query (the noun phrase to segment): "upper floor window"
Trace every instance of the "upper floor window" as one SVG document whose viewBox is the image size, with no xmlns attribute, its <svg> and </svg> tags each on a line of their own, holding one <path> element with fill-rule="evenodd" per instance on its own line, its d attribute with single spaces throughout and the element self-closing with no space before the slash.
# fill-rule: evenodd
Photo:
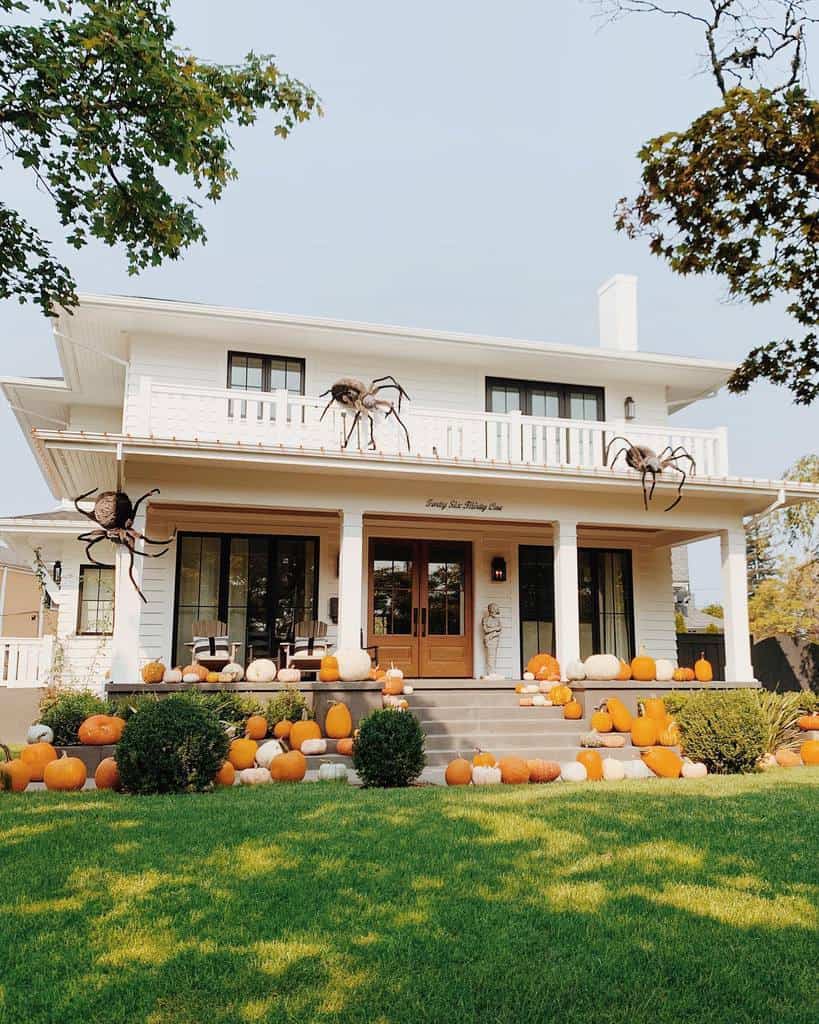
<svg viewBox="0 0 819 1024">
<path fill-rule="evenodd" d="M 488 412 L 503 413 L 519 411 L 525 415 L 547 417 L 602 421 L 604 417 L 604 394 L 602 388 L 537 382 L 502 378 L 486 378 L 486 406 Z"/>
<path fill-rule="evenodd" d="M 114 567 L 100 567 L 92 565 L 81 565 L 79 575 L 78 614 L 77 633 L 81 635 L 109 635 L 113 633 L 114 602 Z"/>
<path fill-rule="evenodd" d="M 272 356 L 235 352 L 228 352 L 228 387 L 238 389 L 253 391 L 268 392 L 284 389 L 294 394 L 303 395 L 305 383 L 305 363 L 303 359 L 287 356 Z"/>
</svg>

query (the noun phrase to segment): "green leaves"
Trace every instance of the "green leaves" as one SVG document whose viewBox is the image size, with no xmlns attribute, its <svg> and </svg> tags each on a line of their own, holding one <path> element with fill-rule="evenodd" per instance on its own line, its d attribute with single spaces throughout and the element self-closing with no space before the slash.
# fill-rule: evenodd
<svg viewBox="0 0 819 1024">
<path fill-rule="evenodd" d="M 249 54 L 241 65 L 227 66 L 206 63 L 173 45 L 175 27 L 167 14 L 168 0 L 67 3 L 49 0 L 38 5 L 54 15 L 38 23 L 0 26 L 0 147 L 32 173 L 39 187 L 50 194 L 69 243 L 79 249 L 93 236 L 112 246 L 123 244 L 130 273 L 179 257 L 186 247 L 206 239 L 196 198 L 173 196 L 166 168 L 191 182 L 202 198 L 217 202 L 238 173 L 230 158 L 232 127 L 254 124 L 264 112 L 273 114 L 273 134 L 285 139 L 296 125 L 322 113 L 317 96 L 310 88 L 280 72 L 272 55 Z M 71 307 L 77 301 L 70 272 L 50 255 L 49 245 L 17 212 L 0 208 L 0 296 L 35 302 L 49 315 L 56 304 Z M 31 3 L 0 0 L 0 10 L 30 13 Z"/>
<path fill-rule="evenodd" d="M 730 390 L 743 393 L 760 377 L 790 388 L 796 403 L 809 404 L 819 395 L 819 228 L 817 208 L 819 180 L 819 105 L 798 87 L 783 91 L 735 89 L 726 94 L 724 103 L 698 117 L 687 129 L 650 139 L 638 153 L 643 166 L 641 191 L 634 200 L 621 199 L 616 215 L 616 226 L 631 236 L 647 235 L 652 250 L 680 274 L 714 274 L 726 280 L 730 296 L 762 304 L 781 294 L 788 300 L 787 310 L 802 330 L 796 337 L 772 340 L 754 348 L 729 381 Z"/>
</svg>

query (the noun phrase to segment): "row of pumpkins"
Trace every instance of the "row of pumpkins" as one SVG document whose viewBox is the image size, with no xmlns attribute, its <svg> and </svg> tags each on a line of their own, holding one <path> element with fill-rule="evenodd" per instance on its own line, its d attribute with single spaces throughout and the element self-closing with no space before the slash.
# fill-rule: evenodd
<svg viewBox="0 0 819 1024">
<path fill-rule="evenodd" d="M 689 682 L 695 680 L 706 684 L 713 680 L 713 668 L 702 652 L 692 668 L 677 667 L 671 660 L 650 657 L 641 644 L 639 654 L 629 663 L 612 654 L 594 654 L 583 660 L 570 661 L 566 666 L 565 677 L 568 681 L 623 681 L 634 680 L 640 682 Z M 523 679 L 527 682 L 559 682 L 563 678 L 558 660 L 550 654 L 538 653 L 529 660 Z"/>
</svg>

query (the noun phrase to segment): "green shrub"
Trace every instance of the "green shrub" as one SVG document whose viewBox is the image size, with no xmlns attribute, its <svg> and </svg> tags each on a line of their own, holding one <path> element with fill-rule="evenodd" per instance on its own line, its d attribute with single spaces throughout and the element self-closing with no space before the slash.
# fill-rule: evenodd
<svg viewBox="0 0 819 1024">
<path fill-rule="evenodd" d="M 298 689 L 288 689 L 280 692 L 270 699 L 265 713 L 271 728 L 281 721 L 286 720 L 293 722 L 299 721 L 304 717 L 312 719 L 315 715 L 313 709 L 309 707 L 304 696 Z"/>
<path fill-rule="evenodd" d="M 765 690 L 754 691 L 764 718 L 766 735 L 765 742 L 765 751 L 773 754 L 780 746 L 795 750 L 800 744 L 800 732 L 797 722 L 801 714 L 802 703 L 801 694 L 797 692 L 786 692 L 782 693 Z"/>
<path fill-rule="evenodd" d="M 196 693 L 203 705 L 214 713 L 224 727 L 232 729 L 235 735 L 243 735 L 245 731 L 247 720 L 251 715 L 265 715 L 265 707 L 252 695 L 222 690 L 217 692 L 202 692 Z"/>
<path fill-rule="evenodd" d="M 115 696 L 110 701 L 111 712 L 127 721 L 136 713 L 145 707 L 154 705 L 161 699 L 159 695 L 154 693 L 146 693 L 144 694 L 130 694 L 126 696 Z"/>
<path fill-rule="evenodd" d="M 50 727 L 54 734 L 54 744 L 60 746 L 74 745 L 78 743 L 78 730 L 83 721 L 91 715 L 111 713 L 109 704 L 90 690 L 49 690 L 40 701 L 40 721 Z"/>
<path fill-rule="evenodd" d="M 214 777 L 226 758 L 229 742 L 226 732 L 213 711 L 181 694 L 163 699 L 152 705 L 146 703 L 129 719 L 117 748 L 116 758 L 124 791 L 140 794 L 175 793 L 206 790 L 211 787 Z"/>
<path fill-rule="evenodd" d="M 374 711 L 359 723 L 359 734 L 355 741 L 353 752 L 353 765 L 365 786 L 387 788 L 405 786 L 417 779 L 425 765 L 424 734 L 416 718 L 411 713 L 389 708 Z"/>
<path fill-rule="evenodd" d="M 683 748 L 686 755 L 696 761 L 703 761 L 711 772 L 726 774 L 756 771 L 760 759 L 766 751 L 767 730 L 766 723 L 757 692 L 749 690 L 699 692 L 686 696 L 682 701 L 666 702 L 669 710 L 674 707 L 674 713 L 682 733 Z"/>
</svg>

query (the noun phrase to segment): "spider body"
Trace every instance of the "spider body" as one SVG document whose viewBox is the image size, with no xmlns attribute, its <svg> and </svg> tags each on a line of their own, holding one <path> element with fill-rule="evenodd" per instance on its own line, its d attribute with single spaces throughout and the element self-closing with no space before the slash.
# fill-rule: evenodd
<svg viewBox="0 0 819 1024">
<path fill-rule="evenodd" d="M 638 445 L 621 436 L 615 436 L 607 444 L 605 450 L 605 460 L 613 471 L 618 458 L 623 455 L 628 466 L 641 474 L 644 508 L 648 510 L 648 503 L 652 499 L 658 476 L 665 471 L 672 471 L 680 474 L 676 498 L 664 511 L 670 511 L 681 501 L 683 488 L 688 476 L 683 468 L 677 464 L 680 460 L 689 462 L 689 473 L 693 475 L 696 471 L 696 461 L 681 445 L 674 447 L 668 446 L 658 453 L 644 445 Z M 609 456 L 616 442 L 621 442 L 621 446 L 609 462 Z M 650 488 L 647 488 L 647 478 L 651 476 Z"/>
<path fill-rule="evenodd" d="M 121 491 L 102 491 L 95 500 L 93 511 L 89 512 L 80 507 L 79 502 L 91 496 L 98 489 L 94 488 L 74 499 L 75 507 L 79 513 L 92 521 L 98 528 L 79 535 L 77 539 L 86 543 L 86 555 L 91 563 L 103 567 L 110 566 L 95 559 L 91 552 L 93 546 L 105 540 L 127 547 L 129 554 L 129 578 L 143 601 L 148 602 L 133 576 L 134 555 L 157 558 L 167 553 L 167 548 L 155 554 L 150 554 L 135 547 L 138 541 L 159 546 L 170 544 L 174 538 L 163 540 L 154 540 L 135 530 L 133 524 L 142 502 L 154 494 L 160 494 L 159 489 L 151 490 L 132 503 L 128 495 Z"/>
<path fill-rule="evenodd" d="M 408 450 L 412 450 L 408 429 L 399 416 L 403 399 L 411 400 L 405 390 L 391 374 L 373 380 L 368 384 L 355 378 L 340 378 L 318 397 L 331 396 L 320 417 L 320 422 L 334 403 L 343 409 L 354 413 L 353 421 L 344 438 L 342 449 L 346 449 L 354 430 L 362 416 L 369 420 L 370 449 L 376 449 L 374 434 L 374 422 L 377 415 L 381 414 L 386 419 L 393 416 L 402 428 L 407 442 Z M 385 396 L 381 398 L 381 393 L 390 390 L 397 391 L 397 408 L 394 400 Z"/>
</svg>

